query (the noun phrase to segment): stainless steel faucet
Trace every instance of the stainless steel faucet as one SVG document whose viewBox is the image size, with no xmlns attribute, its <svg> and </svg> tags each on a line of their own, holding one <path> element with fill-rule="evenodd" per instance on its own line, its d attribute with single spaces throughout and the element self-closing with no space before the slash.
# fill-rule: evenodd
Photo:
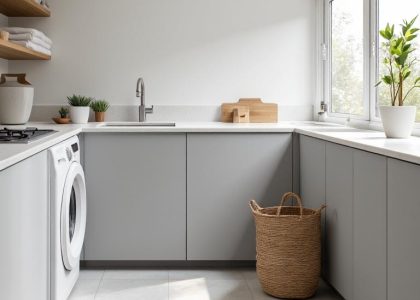
<svg viewBox="0 0 420 300">
<path fill-rule="evenodd" d="M 145 100 L 145 90 L 143 78 L 139 77 L 137 81 L 136 93 L 136 97 L 140 97 L 139 116 L 139 122 L 145 122 L 146 120 L 146 115 L 149 114 L 153 113 L 153 106 L 149 107 L 146 107 Z"/>
</svg>

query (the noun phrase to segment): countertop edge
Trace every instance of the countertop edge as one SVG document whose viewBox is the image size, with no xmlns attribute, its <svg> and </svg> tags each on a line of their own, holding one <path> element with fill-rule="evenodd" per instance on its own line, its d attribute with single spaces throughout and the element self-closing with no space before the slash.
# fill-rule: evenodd
<svg viewBox="0 0 420 300">
<path fill-rule="evenodd" d="M 413 155 L 399 151 L 394 150 L 377 146 L 370 145 L 352 140 L 341 138 L 334 137 L 324 134 L 313 131 L 312 131 L 299 128 L 295 129 L 296 133 L 308 136 L 322 140 L 340 145 L 345 146 L 359 150 L 368 152 L 384 156 L 389 158 L 393 158 L 411 163 L 420 165 L 420 156 Z"/>
<path fill-rule="evenodd" d="M 46 137 L 45 140 L 37 141 L 29 148 L 25 150 L 18 152 L 18 153 L 0 161 L 0 172 L 16 164 L 37 154 L 45 150 L 82 132 L 81 128 L 77 129 L 73 129 L 68 131 L 55 133 L 50 137 Z"/>
<path fill-rule="evenodd" d="M 58 126 L 51 124 L 30 124 L 33 125 L 47 127 L 54 127 L 58 132 L 39 141 L 36 141 L 31 144 L 9 149 L 9 153 L 3 153 L 0 152 L 0 171 L 6 169 L 75 135 L 82 133 L 116 133 L 120 132 L 129 133 L 294 133 L 294 132 L 322 140 L 361 150 L 420 165 L 420 138 L 414 137 L 407 140 L 387 140 L 383 133 L 376 131 L 348 128 L 339 125 L 317 124 L 317 126 L 309 126 L 306 124 L 297 124 L 300 122 L 292 122 L 288 123 L 268 124 L 263 125 L 259 124 L 253 125 L 235 126 L 218 123 L 186 124 L 173 128 L 152 128 L 148 127 L 142 128 L 104 128 L 94 124 L 71 126 Z M 404 143 L 411 148 L 404 147 Z M 336 136 L 340 134 L 344 136 Z M 334 129 L 337 129 L 334 134 Z M 2 153 L 4 158 L 1 158 Z"/>
</svg>

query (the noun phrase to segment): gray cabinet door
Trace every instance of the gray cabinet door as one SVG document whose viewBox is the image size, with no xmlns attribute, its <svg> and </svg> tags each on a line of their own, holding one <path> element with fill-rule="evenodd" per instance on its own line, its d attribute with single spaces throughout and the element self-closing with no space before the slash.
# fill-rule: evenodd
<svg viewBox="0 0 420 300">
<path fill-rule="evenodd" d="M 326 147 L 326 142 L 306 136 L 300 135 L 300 191 L 305 207 L 312 208 L 318 208 L 325 203 L 325 199 L 326 195 L 325 190 L 325 179 Z"/>
<path fill-rule="evenodd" d="M 187 172 L 188 183 L 187 192 L 188 197 L 187 204 L 187 256 L 189 260 L 255 260 L 255 232 L 253 218 L 248 205 L 250 199 L 256 199 L 261 206 L 270 206 L 278 204 L 282 194 L 292 189 L 292 134 L 269 134 L 261 133 L 231 134 L 187 134 L 187 159 L 188 163 Z"/>
<path fill-rule="evenodd" d="M 326 143 L 326 202 L 327 206 L 326 213 L 326 254 L 327 258 L 326 265 L 326 275 L 329 281 L 344 298 L 349 300 L 353 298 L 353 198 L 353 154 L 351 148 L 346 147 L 330 143 Z"/>
<path fill-rule="evenodd" d="M 386 299 L 386 267 L 387 261 L 386 252 L 387 242 L 386 244 L 387 200 L 386 189 L 387 181 L 387 162 L 385 157 L 378 155 L 361 151 L 354 150 L 354 205 L 353 209 L 354 217 L 354 222 L 353 226 L 354 234 L 354 300 L 381 300 Z"/>
<path fill-rule="evenodd" d="M 186 134 L 158 134 L 118 133 L 112 134 L 102 133 L 85 135 L 85 167 L 87 187 L 87 229 L 85 243 L 85 260 L 185 260 L 186 256 Z"/>
<path fill-rule="evenodd" d="M 420 291 L 420 260 L 419 258 L 420 248 L 420 166 L 392 159 L 388 159 L 388 300 L 419 299 Z"/>
<path fill-rule="evenodd" d="M 0 254 L 0 299 L 27 300 L 44 300 L 49 298 L 49 208 L 47 160 L 47 153 L 44 151 L 0 172 L 0 235 L 1 239 Z"/>
<path fill-rule="evenodd" d="M 326 194 L 325 190 L 326 184 L 325 178 L 326 174 L 325 168 L 326 160 L 326 142 L 321 140 L 306 136 L 300 134 L 300 193 L 305 207 L 312 208 L 317 208 L 326 203 Z M 325 214 L 324 212 L 321 220 L 322 224 L 322 241 L 323 267 L 325 264 Z"/>
</svg>

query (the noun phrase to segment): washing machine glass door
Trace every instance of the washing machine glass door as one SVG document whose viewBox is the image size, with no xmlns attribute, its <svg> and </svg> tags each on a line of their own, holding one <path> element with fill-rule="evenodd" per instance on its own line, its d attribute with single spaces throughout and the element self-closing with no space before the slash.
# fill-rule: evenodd
<svg viewBox="0 0 420 300">
<path fill-rule="evenodd" d="M 61 252 L 64 265 L 67 270 L 71 270 L 77 265 L 79 261 L 85 235 L 86 219 L 86 189 L 84 173 L 80 164 L 74 161 L 71 165 L 67 174 L 63 192 L 63 197 L 61 207 L 61 229 L 60 233 L 61 237 Z"/>
</svg>

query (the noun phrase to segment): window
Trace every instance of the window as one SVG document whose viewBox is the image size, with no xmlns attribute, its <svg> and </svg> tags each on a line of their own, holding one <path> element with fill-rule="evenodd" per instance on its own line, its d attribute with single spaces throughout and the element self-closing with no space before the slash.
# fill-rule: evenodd
<svg viewBox="0 0 420 300">
<path fill-rule="evenodd" d="M 324 4 L 324 42 L 328 53 L 324 67 L 324 91 L 322 100 L 328 102 L 330 114 L 334 117 L 348 117 L 366 120 L 379 120 L 378 106 L 389 104 L 389 91 L 384 84 L 375 89 L 375 85 L 385 70 L 383 63 L 384 53 L 381 46 L 383 41 L 379 34 L 379 28 L 383 28 L 388 22 L 396 25 L 396 30 L 400 30 L 400 25 L 403 19 L 410 20 L 420 13 L 420 0 L 414 0 L 364 0 L 321 0 Z M 416 89 L 407 97 L 406 104 L 419 106 L 417 120 L 420 123 L 420 89 Z M 420 60 L 414 67 L 406 86 L 410 86 L 415 79 L 420 76 Z M 415 55 L 420 58 L 420 37 L 415 41 L 417 42 Z M 420 28 L 420 15 L 415 25 Z"/>
<path fill-rule="evenodd" d="M 341 114 L 348 114 L 362 116 L 364 112 L 363 86 L 364 80 L 363 30 L 363 0 L 336 0 L 331 3 L 331 61 L 330 65 L 331 75 L 331 84 L 330 88 L 331 102 L 331 112 Z"/>
</svg>

